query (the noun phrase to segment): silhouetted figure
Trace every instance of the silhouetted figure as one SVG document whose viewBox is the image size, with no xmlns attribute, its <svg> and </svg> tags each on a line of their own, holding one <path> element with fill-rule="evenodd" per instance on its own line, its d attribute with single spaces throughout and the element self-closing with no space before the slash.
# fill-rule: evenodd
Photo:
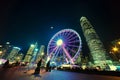
<svg viewBox="0 0 120 80">
<path fill-rule="evenodd" d="M 35 70 L 34 74 L 39 74 L 40 72 L 40 68 L 42 61 L 42 59 L 40 59 L 40 60 L 37 64 L 37 66 Z"/>
<path fill-rule="evenodd" d="M 50 59 L 47 63 L 46 68 L 47 73 L 49 71 L 50 73 L 51 69 L 50 64 Z"/>
<path fill-rule="evenodd" d="M 20 64 L 20 62 L 16 61 L 15 64 L 15 66 L 19 66 Z"/>
<path fill-rule="evenodd" d="M 8 60 L 4 63 L 3 68 L 9 68 L 9 60 Z"/>
</svg>

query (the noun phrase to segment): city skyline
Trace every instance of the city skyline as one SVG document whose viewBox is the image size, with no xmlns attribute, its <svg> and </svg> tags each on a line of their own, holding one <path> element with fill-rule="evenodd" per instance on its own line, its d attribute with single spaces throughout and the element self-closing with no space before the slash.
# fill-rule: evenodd
<svg viewBox="0 0 120 80">
<path fill-rule="evenodd" d="M 102 0 L 98 1 L 94 1 L 96 0 L 91 1 L 85 0 L 87 1 L 82 0 L 80 1 L 76 0 L 76 1 L 69 0 L 63 1 L 64 0 L 58 1 L 53 1 L 55 0 L 49 1 L 30 1 L 32 0 L 26 1 L 20 0 L 18 1 L 14 0 L 12 1 L 6 1 L 8 2 L 2 1 L 0 3 L 1 7 L 0 20 L 0 29 L 1 27 L 0 36 L 0 43 L 4 43 L 8 41 L 12 44 L 19 47 L 23 49 L 25 48 L 28 49 L 30 45 L 31 44 L 37 42 L 38 42 L 39 45 L 45 45 L 47 48 L 47 44 L 54 34 L 63 29 L 67 29 L 68 28 L 76 30 L 78 32 L 82 39 L 82 45 L 85 49 L 86 47 L 86 43 L 84 38 L 83 35 L 79 21 L 82 16 L 86 16 L 89 20 L 95 29 L 101 40 L 105 46 L 106 47 L 113 40 L 118 39 L 120 35 L 119 30 L 119 25 L 120 27 L 119 20 L 120 16 L 118 11 L 120 11 L 119 8 L 118 2 L 113 1 L 115 0 L 107 1 Z"/>
</svg>

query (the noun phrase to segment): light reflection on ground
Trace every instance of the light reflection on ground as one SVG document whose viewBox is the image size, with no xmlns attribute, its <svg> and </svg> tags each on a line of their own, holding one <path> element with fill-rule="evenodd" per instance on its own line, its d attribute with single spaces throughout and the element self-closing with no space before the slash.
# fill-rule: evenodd
<svg viewBox="0 0 120 80">
<path fill-rule="evenodd" d="M 15 67 L 13 68 L 7 69 L 5 70 L 1 68 L 0 69 L 0 80 L 120 80 L 120 77 L 113 76 L 109 76 L 99 75 L 89 74 L 77 73 L 71 72 L 59 71 L 53 70 L 50 72 L 45 72 L 45 69 L 41 69 L 41 71 L 39 75 L 33 75 L 31 74 L 35 71 L 34 70 L 30 70 L 25 73 L 24 67 Z"/>
</svg>

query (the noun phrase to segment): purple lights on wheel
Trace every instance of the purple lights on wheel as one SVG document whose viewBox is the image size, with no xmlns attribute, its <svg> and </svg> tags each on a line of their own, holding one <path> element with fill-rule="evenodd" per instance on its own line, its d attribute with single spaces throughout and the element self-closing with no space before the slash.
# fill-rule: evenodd
<svg viewBox="0 0 120 80">
<path fill-rule="evenodd" d="M 55 60 L 59 58 L 57 57 L 61 58 L 59 57 L 63 57 L 66 62 L 71 62 L 69 63 L 74 64 L 75 59 L 76 60 L 80 53 L 81 49 L 81 39 L 79 35 L 75 30 L 71 29 L 64 29 L 60 31 L 55 34 L 51 39 L 48 44 L 47 51 L 48 56 L 50 57 L 52 61 L 57 61 Z"/>
</svg>

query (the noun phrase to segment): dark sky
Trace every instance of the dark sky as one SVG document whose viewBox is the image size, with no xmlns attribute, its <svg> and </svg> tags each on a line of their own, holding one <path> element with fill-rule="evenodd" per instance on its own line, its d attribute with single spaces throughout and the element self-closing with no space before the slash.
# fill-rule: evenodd
<svg viewBox="0 0 120 80">
<path fill-rule="evenodd" d="M 119 0 L 42 0 L 0 0 L 0 43 L 2 44 L 6 42 L 6 41 L 10 41 L 13 45 L 20 47 L 23 49 L 28 48 L 31 43 L 35 43 L 37 41 L 39 45 L 44 44 L 42 45 L 47 45 L 52 36 L 57 32 L 62 29 L 66 28 L 70 28 L 76 30 L 80 35 L 82 39 L 83 43 L 82 43 L 84 47 L 83 46 L 84 50 L 86 45 L 81 29 L 80 25 L 79 20 L 81 16 L 86 16 L 94 27 L 100 38 L 103 42 L 105 46 L 105 47 L 113 40 L 120 38 L 120 33 L 119 29 L 120 25 L 120 11 Z M 53 26 L 54 28 L 52 29 L 49 27 Z"/>
</svg>

